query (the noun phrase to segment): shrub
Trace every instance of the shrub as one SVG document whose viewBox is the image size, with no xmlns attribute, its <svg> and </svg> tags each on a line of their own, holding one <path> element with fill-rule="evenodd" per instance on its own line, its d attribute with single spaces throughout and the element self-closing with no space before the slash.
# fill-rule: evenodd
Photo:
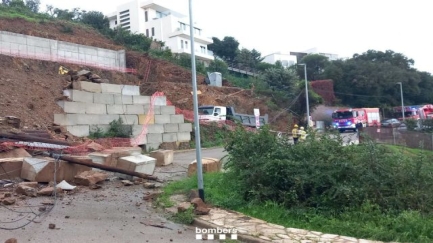
<svg viewBox="0 0 433 243">
<path fill-rule="evenodd" d="M 128 130 L 128 126 L 123 125 L 123 121 L 121 117 L 117 120 L 113 120 L 113 121 L 109 123 L 109 128 L 107 132 L 104 132 L 101 128 L 97 127 L 95 131 L 90 133 L 89 137 L 94 139 L 101 138 L 113 137 L 122 138 L 131 138 L 131 133 L 129 128 Z"/>
<path fill-rule="evenodd" d="M 301 143 L 295 146 L 289 146 L 285 139 L 278 139 L 270 132 L 268 127 L 264 126 L 259 132 L 255 133 L 248 132 L 240 128 L 229 135 L 228 142 L 225 148 L 231 156 L 225 167 L 236 181 L 239 192 L 243 195 L 245 200 L 261 202 L 272 201 L 287 207 L 308 207 L 320 210 L 338 212 L 360 207 L 367 202 L 378 205 L 385 210 L 402 210 L 409 209 L 430 212 L 432 208 L 433 198 L 433 176 L 430 172 L 432 167 L 424 156 L 412 157 L 407 157 L 394 153 L 388 153 L 386 149 L 370 141 L 358 145 L 342 146 L 342 140 L 339 136 L 333 137 L 326 135 L 316 138 L 314 134 L 310 134 L 305 143 Z"/>
</svg>

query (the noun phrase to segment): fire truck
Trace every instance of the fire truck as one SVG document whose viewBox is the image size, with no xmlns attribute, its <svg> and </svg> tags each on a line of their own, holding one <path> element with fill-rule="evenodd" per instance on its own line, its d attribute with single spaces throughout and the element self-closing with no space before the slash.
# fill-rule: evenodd
<svg viewBox="0 0 433 243">
<path fill-rule="evenodd" d="M 332 113 L 332 117 L 333 121 L 332 125 L 334 129 L 338 129 L 341 133 L 347 130 L 352 130 L 356 132 L 360 127 L 376 126 L 380 126 L 380 117 L 379 108 L 345 108 L 336 110 Z"/>
<path fill-rule="evenodd" d="M 425 105 L 405 106 L 403 107 L 404 111 L 404 115 L 405 119 L 413 119 L 417 120 L 422 119 L 432 119 L 433 117 L 433 105 L 431 104 L 425 104 Z M 394 116 L 400 120 L 402 120 L 402 108 L 401 106 L 399 107 L 395 107 L 393 108 Z"/>
</svg>

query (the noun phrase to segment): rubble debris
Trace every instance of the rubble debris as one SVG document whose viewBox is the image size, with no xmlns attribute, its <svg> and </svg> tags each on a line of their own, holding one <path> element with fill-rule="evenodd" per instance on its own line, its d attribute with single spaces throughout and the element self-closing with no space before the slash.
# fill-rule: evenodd
<svg viewBox="0 0 433 243">
<path fill-rule="evenodd" d="M 73 186 L 68 183 L 64 180 L 62 180 L 56 187 L 61 189 L 62 190 L 72 190 L 76 188 L 76 186 Z"/>
<path fill-rule="evenodd" d="M 54 205 L 54 200 L 45 200 L 40 203 L 43 205 Z"/>
<path fill-rule="evenodd" d="M 37 192 L 36 188 L 28 186 L 22 185 L 18 185 L 18 186 L 15 191 L 17 194 L 21 194 L 26 196 L 35 197 L 37 196 Z"/>
<path fill-rule="evenodd" d="M 89 188 L 93 190 L 102 188 L 102 186 L 98 184 L 92 184 L 88 186 L 90 187 Z"/>
<path fill-rule="evenodd" d="M 88 150 L 92 152 L 99 151 L 103 151 L 105 148 L 101 145 L 92 141 L 92 142 L 85 147 L 88 149 L 90 149 Z"/>
<path fill-rule="evenodd" d="M 34 188 L 37 188 L 38 186 L 38 182 L 21 182 L 17 185 L 20 186 L 26 186 Z"/>
<path fill-rule="evenodd" d="M 102 181 L 105 181 L 108 177 L 109 176 L 105 173 L 97 171 L 85 171 L 79 174 L 80 175 L 75 176 L 75 183 L 81 185 L 88 186 L 94 184 L 96 184 Z"/>
<path fill-rule="evenodd" d="M 143 198 L 143 200 L 146 200 L 147 201 L 156 199 L 162 192 L 155 192 L 149 193 L 149 192 L 145 194 Z"/>
<path fill-rule="evenodd" d="M 143 187 L 148 189 L 152 189 L 155 188 L 155 183 L 151 183 L 147 182 L 143 184 Z"/>
<path fill-rule="evenodd" d="M 181 203 L 180 205 L 178 205 L 177 209 L 178 213 L 187 211 L 191 206 L 191 203 L 187 202 L 185 202 Z"/>
<path fill-rule="evenodd" d="M 23 134 L 16 134 L 4 133 L 0 133 L 0 138 L 5 138 L 18 140 L 22 141 L 33 142 L 38 142 L 50 144 L 61 145 L 67 146 L 71 146 L 74 145 L 70 143 L 65 141 L 61 141 L 53 139 L 42 138 L 35 136 Z"/>
<path fill-rule="evenodd" d="M 5 205 L 11 205 L 15 204 L 16 200 L 16 199 L 12 197 L 8 197 L 1 200 L 1 202 Z"/>
<path fill-rule="evenodd" d="M 123 180 L 121 181 L 124 186 L 129 186 L 134 185 L 134 183 L 128 180 Z"/>
<path fill-rule="evenodd" d="M 56 227 L 56 225 L 52 223 L 49 224 L 49 229 L 55 229 Z"/>
<path fill-rule="evenodd" d="M 198 191 L 193 189 L 191 190 L 190 191 L 188 195 L 188 199 L 190 203 L 193 199 L 197 198 L 200 198 L 199 195 Z"/>
<path fill-rule="evenodd" d="M 139 222 L 144 225 L 149 226 L 160 228 L 164 228 L 168 229 L 173 230 L 173 229 L 161 224 L 161 225 L 151 223 Z"/>
<path fill-rule="evenodd" d="M 37 192 L 37 195 L 42 196 L 49 196 L 54 195 L 54 191 L 55 191 L 54 187 L 46 187 L 42 189 Z M 57 193 L 61 193 L 62 191 L 62 189 L 61 188 L 57 188 Z"/>
<path fill-rule="evenodd" d="M 15 238 L 11 238 L 9 239 L 8 239 L 4 242 L 7 243 L 18 243 L 17 239 Z"/>
<path fill-rule="evenodd" d="M 191 203 L 194 207 L 194 213 L 197 215 L 206 215 L 210 212 L 210 208 L 208 208 L 206 204 L 203 202 L 201 198 L 193 198 L 195 199 L 191 200 Z"/>
<path fill-rule="evenodd" d="M 21 124 L 21 120 L 18 118 L 14 116 L 7 116 L 5 117 L 0 117 L 0 125 L 5 125 L 10 126 L 14 128 L 20 128 Z"/>
<path fill-rule="evenodd" d="M 38 211 L 41 212 L 45 212 L 47 208 L 44 206 L 43 207 L 39 207 Z"/>
</svg>

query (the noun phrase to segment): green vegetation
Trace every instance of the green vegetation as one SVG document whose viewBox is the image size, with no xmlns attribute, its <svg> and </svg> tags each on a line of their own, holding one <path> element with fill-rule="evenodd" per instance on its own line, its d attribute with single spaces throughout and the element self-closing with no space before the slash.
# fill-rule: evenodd
<svg viewBox="0 0 433 243">
<path fill-rule="evenodd" d="M 433 190 L 433 167 L 427 158 L 428 154 L 421 150 L 403 149 L 391 146 L 378 145 L 370 141 L 359 145 L 341 146 L 341 139 L 331 139 L 327 134 L 319 138 L 312 134 L 305 143 L 290 147 L 284 139 L 278 139 L 265 127 L 258 133 L 250 133 L 240 129 L 230 135 L 225 147 L 230 155 L 225 168 L 227 173 L 215 173 L 203 174 L 207 201 L 214 205 L 234 210 L 281 225 L 374 240 L 412 242 L 431 242 L 433 238 L 433 217 L 432 212 Z M 163 198 L 168 198 L 169 194 L 186 192 L 197 187 L 197 177 L 192 177 L 180 182 L 175 182 L 164 188 Z"/>
<path fill-rule="evenodd" d="M 130 138 L 131 136 L 131 131 L 130 126 L 127 126 L 123 125 L 123 121 L 121 117 L 117 120 L 113 120 L 113 121 L 109 123 L 109 127 L 107 131 L 105 133 L 102 129 L 98 127 L 95 129 L 97 130 L 90 133 L 89 138 L 93 139 L 104 138 L 114 138 L 112 137 L 121 138 Z"/>
<path fill-rule="evenodd" d="M 227 138 L 231 132 L 228 126 L 224 126 L 220 127 L 219 128 L 218 123 L 209 123 L 208 125 L 204 125 L 200 126 L 200 132 L 201 146 L 205 148 L 220 146 L 223 146 Z M 190 145 L 193 149 L 195 146 L 195 134 L 193 131 L 192 136 L 190 143 Z"/>
<path fill-rule="evenodd" d="M 194 220 L 194 214 L 193 210 L 194 210 L 192 206 L 191 207 L 187 209 L 187 210 L 183 212 L 179 212 L 174 215 L 172 219 L 174 220 L 174 222 L 182 224 L 192 224 Z"/>
</svg>

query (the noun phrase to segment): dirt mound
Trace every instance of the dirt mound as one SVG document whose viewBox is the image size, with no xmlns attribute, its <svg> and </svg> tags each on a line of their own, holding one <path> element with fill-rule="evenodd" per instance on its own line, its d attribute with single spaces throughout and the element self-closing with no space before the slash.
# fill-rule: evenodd
<svg viewBox="0 0 433 243">
<path fill-rule="evenodd" d="M 65 76 L 58 74 L 58 70 L 61 65 L 71 70 L 77 70 L 86 69 L 104 79 L 108 79 L 110 83 L 117 84 L 139 85 L 142 94 L 151 95 L 157 91 L 164 92 L 168 99 L 177 107 L 184 110 L 193 110 L 192 87 L 191 82 L 192 76 L 190 70 L 159 59 L 151 58 L 147 54 L 127 51 L 126 56 L 126 66 L 137 70 L 136 74 L 123 73 L 62 63 L 16 58 L 0 55 L 0 116 L 15 116 L 21 119 L 22 126 L 31 129 L 44 129 L 52 125 L 54 113 L 62 113 L 62 109 L 55 102 L 62 97 L 62 90 L 67 86 L 68 82 Z M 30 22 L 20 19 L 0 19 L 0 30 L 53 39 L 115 50 L 124 49 L 124 47 L 118 46 L 108 39 L 89 27 L 56 21 L 56 24 L 45 22 Z M 249 90 L 243 90 L 239 88 L 226 86 L 227 80 L 223 81 L 224 87 L 215 87 L 207 86 L 204 82 L 205 75 L 197 74 L 198 89 L 201 93 L 199 97 L 199 105 L 210 105 L 233 106 L 238 113 L 253 114 L 253 108 L 259 108 L 262 114 L 269 114 L 270 120 L 281 111 L 270 110 L 267 106 L 267 98 L 258 98 Z M 272 124 L 273 128 L 281 130 L 285 129 L 287 121 L 287 115 L 282 115 Z M 72 28 L 72 33 L 65 33 L 66 26 Z"/>
</svg>

